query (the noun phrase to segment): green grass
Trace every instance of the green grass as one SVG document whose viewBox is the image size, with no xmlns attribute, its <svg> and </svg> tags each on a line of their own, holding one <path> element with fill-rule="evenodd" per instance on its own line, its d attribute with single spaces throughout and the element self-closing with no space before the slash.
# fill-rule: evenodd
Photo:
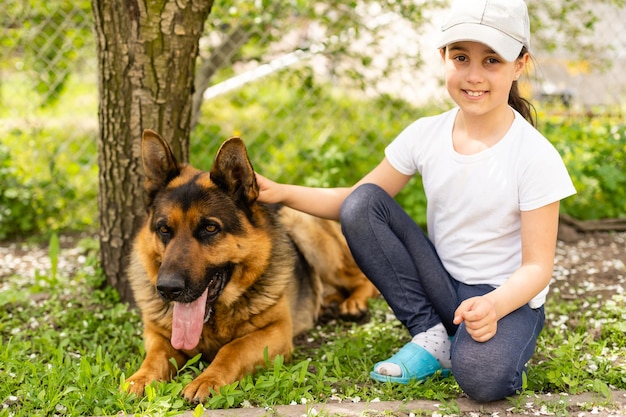
<svg viewBox="0 0 626 417">
<path fill-rule="evenodd" d="M 0 416 L 89 415 L 113 415 L 119 412 L 144 415 L 172 415 L 195 409 L 198 413 L 211 408 L 270 407 L 283 404 L 309 404 L 334 400 L 353 401 L 434 399 L 453 409 L 461 392 L 453 378 L 437 379 L 407 385 L 381 384 L 369 380 L 368 374 L 374 362 L 384 358 L 407 341 L 408 336 L 381 299 L 371 300 L 371 319 L 365 324 L 331 320 L 297 339 L 297 347 L 292 361 L 287 364 L 280 357 L 255 374 L 227 387 L 198 407 L 183 400 L 180 394 L 184 386 L 207 366 L 199 360 L 185 366 L 173 382 L 157 384 L 148 388 L 144 398 L 135 398 L 120 392 L 125 379 L 137 369 L 143 357 L 140 317 L 121 303 L 111 288 L 101 289 L 103 281 L 95 257 L 97 251 L 93 241 L 82 242 L 85 263 L 70 277 L 56 270 L 58 250 L 53 239 L 50 251 L 52 266 L 51 271 L 40 271 L 33 277 L 13 277 L 0 283 Z M 527 395 L 547 392 L 572 394 L 589 391 L 597 393 L 599 401 L 606 401 L 609 388 L 626 389 L 624 323 L 626 297 L 617 295 L 603 302 L 582 296 L 577 300 L 562 302 L 556 296 L 547 303 L 548 318 L 529 372 L 527 385 L 519 397 L 510 399 L 512 407 L 522 406 Z"/>
</svg>

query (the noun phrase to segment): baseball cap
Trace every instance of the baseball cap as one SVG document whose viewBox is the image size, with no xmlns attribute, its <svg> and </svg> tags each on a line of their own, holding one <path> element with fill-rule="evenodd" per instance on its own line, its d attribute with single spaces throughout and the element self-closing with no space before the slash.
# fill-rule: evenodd
<svg viewBox="0 0 626 417">
<path fill-rule="evenodd" d="M 527 6 L 523 0 L 455 0 L 452 5 L 448 16 L 442 27 L 438 45 L 439 49 L 455 42 L 468 41 L 478 42 L 487 45 L 505 60 L 511 62 L 518 58 L 523 46 L 530 48 L 530 26 Z"/>
</svg>

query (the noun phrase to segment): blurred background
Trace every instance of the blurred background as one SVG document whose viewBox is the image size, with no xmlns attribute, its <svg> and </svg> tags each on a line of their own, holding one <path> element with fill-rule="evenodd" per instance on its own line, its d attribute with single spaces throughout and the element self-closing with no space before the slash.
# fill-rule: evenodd
<svg viewBox="0 0 626 417">
<path fill-rule="evenodd" d="M 413 120 L 452 107 L 443 86 L 443 71 L 435 40 L 448 1 L 397 0 L 352 2 L 235 1 L 214 3 L 201 43 L 196 85 L 201 87 L 192 122 L 190 163 L 208 170 L 219 144 L 229 136 L 239 135 L 246 141 L 255 169 L 276 180 L 320 186 L 352 184 L 380 160 L 384 147 Z M 97 232 L 98 144 L 98 73 L 91 3 L 86 0 L 3 0 L 3 12 L 0 16 L 0 240 L 45 237 L 54 232 Z M 540 129 L 562 154 L 579 193 L 564 202 L 561 210 L 579 220 L 626 218 L 626 36 L 624 29 L 626 8 L 623 0 L 552 0 L 548 2 L 528 0 L 533 32 L 531 51 L 535 60 L 520 86 L 537 108 Z M 398 198 L 420 224 L 425 222 L 424 195 L 414 191 L 422 185 L 417 177 L 410 193 L 404 191 Z"/>
</svg>

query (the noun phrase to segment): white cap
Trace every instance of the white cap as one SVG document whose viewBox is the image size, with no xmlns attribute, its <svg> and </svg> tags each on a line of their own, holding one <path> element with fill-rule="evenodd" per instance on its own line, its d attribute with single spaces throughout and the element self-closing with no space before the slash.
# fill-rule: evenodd
<svg viewBox="0 0 626 417">
<path fill-rule="evenodd" d="M 484 44 L 491 48 L 506 61 L 511 62 L 518 58 L 523 46 L 530 50 L 530 26 L 527 6 L 523 0 L 455 0 L 446 21 L 442 27 L 438 45 L 439 49 L 455 42 L 472 41 Z"/>
</svg>

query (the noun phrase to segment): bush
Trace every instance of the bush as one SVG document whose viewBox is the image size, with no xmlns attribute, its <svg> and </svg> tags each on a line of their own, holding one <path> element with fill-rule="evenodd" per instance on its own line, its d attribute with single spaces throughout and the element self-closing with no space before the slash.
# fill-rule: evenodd
<svg viewBox="0 0 626 417">
<path fill-rule="evenodd" d="M 305 71 L 301 73 L 286 72 L 265 79 L 263 83 L 253 84 L 205 103 L 200 124 L 191 135 L 191 163 L 207 170 L 219 145 L 228 136 L 237 135 L 244 139 L 255 169 L 264 175 L 277 181 L 321 187 L 351 185 L 379 163 L 387 144 L 416 118 L 442 111 L 437 108 L 417 108 L 404 101 L 387 96 L 372 98 L 338 92 L 329 85 L 316 83 L 312 76 Z M 425 225 L 425 202 L 419 177 L 397 197 L 415 220 Z"/>
<path fill-rule="evenodd" d="M 37 190 L 42 190 L 42 187 L 29 181 L 21 183 L 16 173 L 16 168 L 12 163 L 10 149 L 6 146 L 0 144 L 0 183 L 2 186 L 0 189 L 0 239 L 5 239 L 8 237 L 22 233 L 27 233 L 32 231 L 36 228 L 37 221 L 36 214 L 40 209 L 37 205 Z"/>
<path fill-rule="evenodd" d="M 541 127 L 542 132 L 550 139 L 562 155 L 577 190 L 577 195 L 564 200 L 562 204 L 562 210 L 574 217 L 583 220 L 626 217 L 626 149 L 626 124 L 622 121 L 613 121 L 607 117 L 583 118 L 553 116 L 544 118 L 545 122 Z"/>
<path fill-rule="evenodd" d="M 64 132 L 48 129 L 39 131 L 35 129 L 29 130 L 14 129 L 2 136 L 4 144 L 0 144 L 0 221 L 0 239 L 28 236 L 34 234 L 48 234 L 61 230 L 70 230 L 79 231 L 93 226 L 96 220 L 97 190 L 97 168 L 93 163 L 95 156 L 95 145 L 92 140 L 83 136 L 70 137 Z"/>
</svg>

